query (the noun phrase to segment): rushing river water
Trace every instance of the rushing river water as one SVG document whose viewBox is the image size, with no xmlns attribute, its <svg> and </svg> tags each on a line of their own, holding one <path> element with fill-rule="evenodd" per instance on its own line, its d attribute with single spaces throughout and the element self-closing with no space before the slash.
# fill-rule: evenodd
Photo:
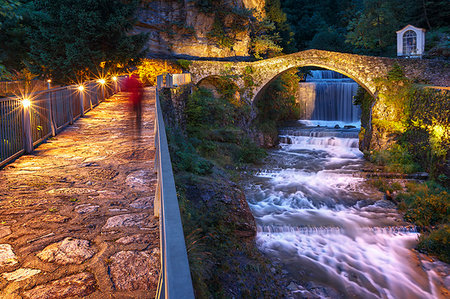
<svg viewBox="0 0 450 299">
<path fill-rule="evenodd" d="M 258 226 L 257 243 L 260 249 L 273 259 L 280 262 L 292 278 L 320 297 L 340 298 L 444 298 L 441 291 L 445 281 L 434 264 L 421 258 L 412 250 L 417 242 L 418 234 L 412 226 L 403 222 L 391 202 L 383 200 L 381 194 L 366 185 L 359 172 L 364 162 L 358 147 L 358 124 L 345 128 L 346 123 L 338 121 L 308 121 L 299 122 L 280 130 L 280 148 L 271 151 L 262 169 L 256 173 L 248 183 L 246 194 Z M 340 119 L 354 121 L 355 110 L 348 111 L 352 116 L 342 114 Z M 337 103 L 318 104 L 331 107 Z"/>
</svg>

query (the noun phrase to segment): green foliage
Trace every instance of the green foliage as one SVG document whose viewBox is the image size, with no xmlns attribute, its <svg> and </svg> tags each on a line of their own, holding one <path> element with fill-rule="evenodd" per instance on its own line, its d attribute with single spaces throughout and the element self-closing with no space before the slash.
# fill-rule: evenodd
<svg viewBox="0 0 450 299">
<path fill-rule="evenodd" d="M 361 109 L 362 113 L 361 118 L 361 126 L 366 129 L 370 128 L 371 125 L 369 121 L 370 121 L 372 111 L 372 107 L 375 101 L 375 100 L 365 89 L 360 86 L 358 86 L 357 92 L 353 99 L 354 106 L 355 105 L 359 105 Z"/>
<path fill-rule="evenodd" d="M 280 5 L 287 16 L 287 22 L 295 33 L 294 37 L 296 49 L 303 50 L 309 48 L 387 56 L 395 54 L 396 39 L 395 32 L 408 24 L 412 24 L 416 26 L 434 30 L 442 27 L 449 26 L 448 21 L 450 15 L 448 1 L 413 0 L 409 1 L 393 0 L 319 0 L 315 1 L 303 0 L 283 0 Z M 437 48 L 435 54 L 443 56 L 442 48 Z"/>
<path fill-rule="evenodd" d="M 421 183 L 409 183 L 407 186 L 408 192 L 400 194 L 397 198 L 403 201 L 399 204 L 399 209 L 404 212 L 404 216 L 407 221 L 411 221 L 417 225 L 430 228 L 440 224 L 445 224 L 450 222 L 450 195 L 446 189 L 439 185 L 433 182 Z"/>
<path fill-rule="evenodd" d="M 26 67 L 24 63 L 27 58 L 27 54 L 29 49 L 26 36 L 27 30 L 29 27 L 29 19 L 31 3 L 30 1 L 14 1 L 9 0 L 5 1 L 0 1 L 0 73 L 0 79 L 10 79 L 11 73 L 14 70 L 20 70 Z"/>
<path fill-rule="evenodd" d="M 279 34 L 276 30 L 276 25 L 267 18 L 259 22 L 255 23 L 252 29 L 251 40 L 251 51 L 255 58 L 262 59 L 272 57 L 282 52 L 282 47 L 278 45 L 281 40 Z"/>
<path fill-rule="evenodd" d="M 435 57 L 433 56 L 442 57 L 450 57 L 450 26 L 445 26 L 445 27 L 434 29 L 436 30 L 428 31 L 426 34 L 425 50 L 428 56 Z"/>
<path fill-rule="evenodd" d="M 242 163 L 255 163 L 260 159 L 265 156 L 265 151 L 259 148 L 245 136 L 243 129 L 239 127 L 242 118 L 245 113 L 247 107 L 240 102 L 237 102 L 233 96 L 236 91 L 236 87 L 229 85 L 227 78 L 221 77 L 219 81 L 219 92 L 222 96 L 216 99 L 209 90 L 201 88 L 195 91 L 190 95 L 186 105 L 186 131 L 191 143 L 201 155 L 223 167 L 227 167 Z"/>
<path fill-rule="evenodd" d="M 239 155 L 239 161 L 243 163 L 258 163 L 262 159 L 267 156 L 267 153 L 263 149 L 259 147 L 253 142 L 247 138 L 245 138 L 242 143 Z"/>
<path fill-rule="evenodd" d="M 108 69 L 114 68 L 118 65 L 130 65 L 144 55 L 143 48 L 147 37 L 143 34 L 134 35 L 130 33 L 135 22 L 134 17 L 139 1 L 135 0 L 124 2 L 120 0 L 85 0 L 81 1 L 67 0 L 42 0 L 33 2 L 32 29 L 30 33 L 30 54 L 32 70 L 37 73 L 50 76 L 55 80 L 66 83 L 82 78 L 101 75 L 106 73 Z"/>
<path fill-rule="evenodd" d="M 370 52 L 379 54 L 386 53 L 393 55 L 396 43 L 395 42 L 395 36 L 394 32 L 402 27 L 402 25 L 396 17 L 397 11 L 402 7 L 398 7 L 396 1 L 370 0 L 362 0 L 362 8 L 356 12 L 356 16 L 348 22 L 348 27 L 347 42 L 361 49 L 366 52 Z"/>
<path fill-rule="evenodd" d="M 188 71 L 189 71 L 190 66 L 192 63 L 192 61 L 183 59 L 178 59 L 177 62 L 178 64 L 183 70 Z"/>
<path fill-rule="evenodd" d="M 428 254 L 437 256 L 441 260 L 447 263 L 450 263 L 450 225 L 446 224 L 439 228 L 440 229 L 435 230 L 430 233 L 426 233 L 422 234 L 419 238 L 418 248 L 419 250 Z"/>
<path fill-rule="evenodd" d="M 174 171 L 185 171 L 200 175 L 206 175 L 211 173 L 212 171 L 213 164 L 209 161 L 199 156 L 195 149 L 189 141 L 183 135 L 179 129 L 168 129 L 168 134 L 169 150 L 171 154 L 171 158 Z"/>
<path fill-rule="evenodd" d="M 409 173 L 413 173 L 418 171 L 422 168 L 416 163 L 406 147 L 400 144 L 394 144 L 392 147 L 386 150 L 377 151 L 373 151 L 370 157 L 370 161 L 379 165 L 385 166 L 387 170 L 392 172 Z"/>
<path fill-rule="evenodd" d="M 296 101 L 296 91 L 298 87 L 299 80 L 300 80 L 297 74 L 297 70 L 294 69 L 283 73 L 269 85 L 266 92 L 255 103 L 258 110 L 257 122 L 262 123 L 269 121 L 278 122 L 289 120 L 297 120 L 300 116 L 300 107 Z"/>
<path fill-rule="evenodd" d="M 384 193 L 386 192 L 390 192 L 391 193 L 395 191 L 398 191 L 403 189 L 400 183 L 396 182 L 391 182 L 388 180 L 380 178 L 373 178 L 375 179 L 370 179 L 368 182 L 375 187 L 380 191 Z"/>
<path fill-rule="evenodd" d="M 438 179 L 439 175 L 444 172 L 446 165 L 446 159 L 448 159 L 450 144 L 450 123 L 448 117 L 450 114 L 450 92 L 445 90 L 421 89 L 417 89 L 413 95 L 407 110 L 408 112 L 407 129 L 400 141 L 409 146 L 409 151 L 413 156 L 434 179 Z M 448 184 L 448 180 L 442 183 Z"/>
</svg>

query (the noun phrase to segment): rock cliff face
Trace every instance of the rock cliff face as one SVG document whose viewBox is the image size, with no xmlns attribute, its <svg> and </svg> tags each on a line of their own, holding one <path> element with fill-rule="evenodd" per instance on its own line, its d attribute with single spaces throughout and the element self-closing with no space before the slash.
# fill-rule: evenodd
<svg viewBox="0 0 450 299">
<path fill-rule="evenodd" d="M 250 40 L 249 31 L 249 26 L 252 19 L 264 13 L 265 0 L 226 0 L 208 1 L 215 4 L 202 8 L 199 0 L 150 0 L 143 2 L 138 13 L 138 22 L 135 28 L 135 32 L 145 32 L 149 34 L 148 48 L 150 57 L 212 57 L 216 58 L 237 57 L 247 57 L 249 53 Z M 223 43 L 223 33 L 230 37 L 232 42 Z M 248 10 L 252 11 L 248 15 Z"/>
</svg>

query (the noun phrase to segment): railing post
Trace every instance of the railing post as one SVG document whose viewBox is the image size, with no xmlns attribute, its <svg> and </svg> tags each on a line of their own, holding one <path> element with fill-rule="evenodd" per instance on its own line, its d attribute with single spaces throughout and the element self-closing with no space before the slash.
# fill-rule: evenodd
<svg viewBox="0 0 450 299">
<path fill-rule="evenodd" d="M 81 113 L 81 117 L 84 117 L 84 91 L 80 89 L 79 94 L 80 107 Z"/>
<path fill-rule="evenodd" d="M 56 124 L 54 120 L 53 115 L 54 111 L 53 110 L 53 106 L 50 92 L 47 93 L 47 98 L 49 110 L 49 120 L 51 129 L 51 133 L 53 137 L 56 136 Z M 47 83 L 48 91 L 50 88 L 50 82 L 48 80 Z"/>
<path fill-rule="evenodd" d="M 30 106 L 31 108 L 30 100 L 26 99 L 22 100 L 23 121 L 24 146 L 25 152 L 30 154 L 33 150 L 33 144 L 31 130 L 31 115 Z"/>
<path fill-rule="evenodd" d="M 73 108 L 72 97 L 70 97 L 67 99 L 69 108 L 68 108 L 69 124 L 72 125 L 74 121 L 73 118 Z M 66 88 L 68 88 L 67 86 Z"/>
<path fill-rule="evenodd" d="M 154 216 L 158 218 L 160 218 L 161 206 L 161 190 L 160 179 L 158 178 L 156 187 L 154 203 Z M 159 178 L 160 174 L 158 172 L 158 176 Z"/>
</svg>

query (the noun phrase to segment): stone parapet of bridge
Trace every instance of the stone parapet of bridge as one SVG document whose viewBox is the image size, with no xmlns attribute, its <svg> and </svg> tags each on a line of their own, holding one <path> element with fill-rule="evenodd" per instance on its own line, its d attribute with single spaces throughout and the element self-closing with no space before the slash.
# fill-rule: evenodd
<svg viewBox="0 0 450 299">
<path fill-rule="evenodd" d="M 307 50 L 296 53 L 258 61 L 252 62 L 194 61 L 190 67 L 190 72 L 192 76 L 192 82 L 196 84 L 207 78 L 226 75 L 230 77 L 243 92 L 242 96 L 252 101 L 262 92 L 269 83 L 288 69 L 313 66 L 338 72 L 354 80 L 374 97 L 378 94 L 376 79 L 386 77 L 389 71 L 395 63 L 399 64 L 408 78 L 416 82 L 445 87 L 450 86 L 449 72 L 450 68 L 447 62 L 433 60 L 415 59 L 404 59 L 368 56 L 319 50 Z M 245 78 L 250 75 L 252 79 L 251 86 Z"/>
</svg>

